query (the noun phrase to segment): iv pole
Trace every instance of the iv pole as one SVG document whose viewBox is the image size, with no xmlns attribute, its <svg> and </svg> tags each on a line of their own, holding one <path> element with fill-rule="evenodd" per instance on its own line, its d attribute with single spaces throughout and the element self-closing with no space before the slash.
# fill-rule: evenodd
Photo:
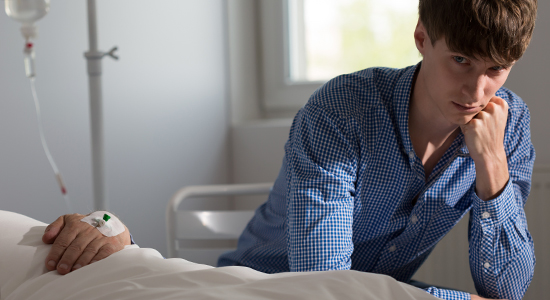
<svg viewBox="0 0 550 300">
<path fill-rule="evenodd" d="M 102 99 L 102 86 L 101 82 L 102 68 L 101 59 L 107 55 L 117 60 L 119 59 L 114 53 L 117 49 L 117 47 L 112 48 L 108 53 L 98 51 L 97 36 L 96 0 L 87 0 L 88 23 L 89 33 L 89 51 L 85 52 L 85 57 L 87 60 L 87 67 L 89 78 L 91 141 L 92 153 L 92 176 L 93 186 L 94 210 L 109 210 L 109 204 L 105 187 L 104 152 L 103 118 Z"/>
</svg>

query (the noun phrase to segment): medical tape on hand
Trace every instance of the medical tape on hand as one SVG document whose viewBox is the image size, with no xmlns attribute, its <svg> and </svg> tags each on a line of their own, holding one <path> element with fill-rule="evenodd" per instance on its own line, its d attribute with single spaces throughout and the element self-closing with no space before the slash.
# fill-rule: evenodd
<svg viewBox="0 0 550 300">
<path fill-rule="evenodd" d="M 86 222 L 100 231 L 104 235 L 108 237 L 116 236 L 125 231 L 125 228 L 121 221 L 115 216 L 106 211 L 97 211 L 81 219 L 82 222 Z"/>
</svg>

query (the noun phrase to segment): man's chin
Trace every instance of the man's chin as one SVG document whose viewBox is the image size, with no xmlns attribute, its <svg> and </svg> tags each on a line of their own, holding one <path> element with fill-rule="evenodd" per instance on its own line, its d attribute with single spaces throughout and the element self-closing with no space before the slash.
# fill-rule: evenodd
<svg viewBox="0 0 550 300">
<path fill-rule="evenodd" d="M 476 116 L 474 115 L 469 115 L 467 116 L 463 116 L 457 117 L 452 121 L 454 121 L 453 123 L 458 126 L 462 126 L 467 124 Z"/>
</svg>

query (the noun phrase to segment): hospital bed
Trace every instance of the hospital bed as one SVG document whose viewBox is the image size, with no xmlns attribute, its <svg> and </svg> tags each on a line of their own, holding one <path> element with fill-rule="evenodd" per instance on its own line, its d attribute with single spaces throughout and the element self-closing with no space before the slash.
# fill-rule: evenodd
<svg viewBox="0 0 550 300">
<path fill-rule="evenodd" d="M 44 261 L 51 246 L 43 244 L 41 240 L 46 224 L 28 217 L 11 212 L 0 211 L 0 227 L 2 231 L 0 238 L 0 299 L 7 300 L 40 299 L 44 300 L 73 299 L 130 299 L 134 300 L 149 299 L 305 299 L 320 300 L 324 299 L 425 300 L 437 299 L 420 289 L 397 281 L 387 276 L 354 271 L 340 271 L 266 274 L 244 267 L 227 267 L 219 268 L 198 264 L 179 258 L 164 259 L 157 250 L 141 248 L 133 245 L 102 260 L 65 275 L 45 269 Z"/>
</svg>

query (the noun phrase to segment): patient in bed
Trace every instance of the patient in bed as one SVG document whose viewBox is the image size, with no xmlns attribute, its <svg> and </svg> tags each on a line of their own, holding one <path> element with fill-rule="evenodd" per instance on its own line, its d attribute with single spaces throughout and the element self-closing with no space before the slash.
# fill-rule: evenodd
<svg viewBox="0 0 550 300">
<path fill-rule="evenodd" d="M 140 248 L 135 245 L 128 246 L 108 257 L 64 275 L 46 268 L 44 262 L 52 246 L 41 241 L 46 224 L 25 216 L 10 212 L 0 210 L 0 227 L 2 231 L 0 238 L 0 300 L 50 300 L 73 299 L 99 300 L 112 299 L 144 300 L 157 299 L 169 300 L 190 299 L 289 299 L 321 300 L 340 299 L 395 300 L 437 300 L 422 290 L 399 282 L 388 276 L 352 271 L 299 273 L 265 274 L 246 267 L 232 267 L 218 268 L 197 264 L 181 259 L 164 259 L 157 250 Z"/>
</svg>

